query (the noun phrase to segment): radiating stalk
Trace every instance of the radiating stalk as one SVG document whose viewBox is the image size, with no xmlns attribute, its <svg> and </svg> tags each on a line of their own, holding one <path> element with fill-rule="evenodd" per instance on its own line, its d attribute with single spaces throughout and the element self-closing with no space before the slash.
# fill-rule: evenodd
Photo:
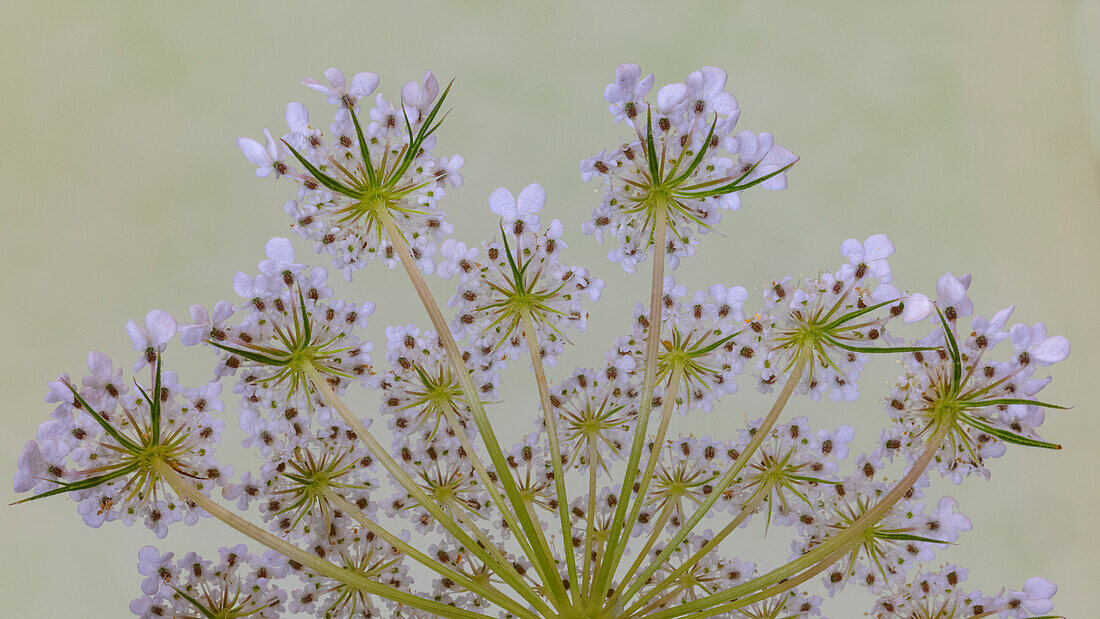
<svg viewBox="0 0 1100 619">
<path fill-rule="evenodd" d="M 444 415 L 470 460 L 473 467 L 482 480 L 491 479 L 488 471 L 480 459 L 464 428 L 461 424 L 455 411 L 449 406 L 443 407 Z M 529 556 L 533 552 L 527 538 L 513 530 L 514 534 L 525 555 Z M 504 519 L 512 526 L 512 520 Z"/>
<path fill-rule="evenodd" d="M 699 506 L 677 532 L 659 555 L 635 580 L 621 595 L 623 602 L 629 602 L 631 598 L 660 567 L 678 546 L 705 516 L 724 491 L 735 482 L 739 473 L 767 437 L 784 409 L 800 379 L 809 357 L 804 355 L 797 359 L 791 373 L 767 416 L 746 447 L 715 485 L 715 489 Z M 641 603 L 653 596 L 651 592 L 641 597 Z"/>
<path fill-rule="evenodd" d="M 669 383 L 669 387 L 664 397 L 661 417 L 657 433 L 644 471 L 639 486 L 627 523 L 623 530 L 624 538 L 621 542 L 624 548 L 636 523 L 655 470 L 665 439 L 672 414 L 675 408 L 678 393 L 683 373 L 682 368 L 677 364 L 672 371 Z M 644 552 L 639 555 L 631 569 L 622 579 L 621 583 L 625 584 L 634 573 L 645 556 Z M 651 538 L 646 547 L 647 551 L 656 540 Z M 654 529 L 653 536 L 657 535 L 658 531 Z"/>
<path fill-rule="evenodd" d="M 499 563 L 464 532 L 462 528 L 447 515 L 400 466 L 338 396 L 334 393 L 325 380 L 311 365 L 305 364 L 305 371 L 310 380 L 321 393 L 327 405 L 334 409 L 364 443 L 380 463 L 409 494 L 425 509 L 462 545 L 466 547 L 494 570 L 499 576 L 528 601 L 537 606 L 541 599 L 528 585 L 509 562 Z"/>
<path fill-rule="evenodd" d="M 532 564 L 551 593 L 550 597 L 559 611 L 569 606 L 569 598 L 560 580 L 552 554 L 547 545 L 538 543 L 541 537 L 539 528 L 527 515 L 523 500 L 477 392 L 453 335 L 416 263 L 406 241 L 388 211 L 381 218 L 387 236 L 401 262 L 447 353 L 461 387 L 469 403 L 474 421 L 510 503 L 511 510 L 499 494 L 492 479 L 484 479 L 483 484 L 517 537 L 524 534 L 530 543 Z"/>
<path fill-rule="evenodd" d="M 703 597 L 683 605 L 651 615 L 651 619 L 667 619 L 694 614 L 771 587 L 778 584 L 787 585 L 791 579 L 805 570 L 812 568 L 822 570 L 832 564 L 829 560 L 834 554 L 838 556 L 849 551 L 853 545 L 860 543 L 862 534 L 877 523 L 899 501 L 905 496 L 924 473 L 953 427 L 951 423 L 943 423 L 937 428 L 925 446 L 925 450 L 903 478 L 878 502 L 840 533 L 828 539 L 820 546 L 785 565 L 750 581 L 718 593 Z"/>
<path fill-rule="evenodd" d="M 634 438 L 619 495 L 619 500 L 609 533 L 607 546 L 593 590 L 592 601 L 597 604 L 603 599 L 623 552 L 621 541 L 622 527 L 648 430 L 648 425 L 656 379 L 656 373 L 662 325 L 662 307 L 666 244 L 667 212 L 666 207 L 658 209 L 659 213 L 654 218 L 653 244 L 654 248 L 646 353 L 644 364 L 644 377 Z"/>
<path fill-rule="evenodd" d="M 277 536 L 245 520 L 204 494 L 189 480 L 182 476 L 161 460 L 155 460 L 152 465 L 160 476 L 180 495 L 243 535 L 322 575 L 359 590 L 444 617 L 460 619 L 471 619 L 489 617 L 483 614 L 461 609 L 425 598 L 410 592 L 387 586 L 329 562 L 288 542 Z"/>
<path fill-rule="evenodd" d="M 646 601 L 672 583 L 679 577 L 688 571 L 708 554 L 715 549 L 721 541 L 740 526 L 770 492 L 770 486 L 764 485 L 756 491 L 742 507 L 740 512 L 716 535 L 703 546 L 700 550 L 653 587 L 648 595 L 641 598 L 635 603 L 624 611 L 624 616 L 632 616 Z M 622 581 L 627 584 L 627 578 Z"/>
<path fill-rule="evenodd" d="M 552 468 L 555 481 L 559 516 L 571 590 L 575 600 L 580 598 L 581 583 L 578 577 L 575 554 L 573 549 L 571 520 L 569 514 L 569 498 L 566 487 L 557 427 L 556 412 L 551 403 L 544 365 L 542 360 L 534 322 L 529 311 L 524 310 L 522 315 L 524 334 L 528 346 L 541 403 L 550 451 Z"/>
<path fill-rule="evenodd" d="M 330 503 L 349 516 L 369 531 L 396 548 L 401 552 L 439 575 L 449 579 L 518 616 L 528 619 L 541 619 L 538 615 L 506 595 L 490 583 L 478 583 L 461 572 L 436 560 L 420 551 L 370 518 L 356 506 L 330 488 L 325 488 L 324 495 Z"/>
<path fill-rule="evenodd" d="M 586 529 L 583 560 L 582 604 L 588 607 L 590 592 L 590 578 L 594 560 L 592 555 L 595 532 L 595 510 L 597 486 L 597 446 L 590 436 L 587 442 L 587 455 L 589 470 L 589 482 L 586 518 Z"/>
</svg>

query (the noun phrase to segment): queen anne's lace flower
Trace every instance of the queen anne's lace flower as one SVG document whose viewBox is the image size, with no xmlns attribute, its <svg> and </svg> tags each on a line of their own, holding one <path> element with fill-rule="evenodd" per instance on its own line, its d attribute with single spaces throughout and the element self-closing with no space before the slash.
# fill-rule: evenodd
<svg viewBox="0 0 1100 619">
<path fill-rule="evenodd" d="M 68 493 L 87 525 L 141 520 L 161 538 L 172 524 L 211 515 L 271 550 L 259 556 L 240 544 L 210 557 L 144 547 L 137 558 L 142 592 L 130 607 L 137 617 L 254 618 L 307 614 L 319 617 L 610 618 L 735 617 L 745 619 L 820 617 L 824 600 L 796 587 L 819 579 L 830 596 L 856 586 L 874 595 L 873 616 L 912 619 L 1049 616 L 1056 587 L 1042 577 L 991 595 L 961 590 L 967 569 L 926 565 L 973 526 L 954 498 L 934 494 L 929 469 L 960 483 L 1014 445 L 1056 449 L 1035 432 L 1054 405 L 1035 398 L 1051 379 L 1035 373 L 1068 357 L 1069 342 L 1040 323 L 1009 325 L 1012 308 L 974 317 L 969 275 L 944 274 L 932 295 L 900 290 L 890 265 L 895 246 L 885 234 L 843 241 L 839 266 L 806 276 L 778 276 L 751 290 L 725 281 L 692 293 L 663 271 L 678 264 L 750 187 L 781 189 L 796 158 L 767 134 L 735 130 L 741 112 L 721 69 L 706 67 L 654 90 L 654 77 L 624 63 L 604 92 L 610 113 L 634 132 L 627 143 L 581 162 L 582 179 L 601 178 L 604 197 L 583 231 L 614 240 L 610 257 L 628 271 L 655 252 L 650 306 L 637 305 L 623 333 L 608 335 L 605 360 L 549 377 L 546 366 L 566 355 L 571 326 L 582 332 L 604 285 L 584 267 L 565 264 L 565 224 L 541 224 L 547 193 L 540 184 L 491 192 L 488 209 L 500 219 L 499 239 L 475 245 L 456 239 L 439 204 L 446 188 L 461 186 L 462 157 L 432 155 L 446 94 L 430 71 L 387 100 L 372 73 L 345 74 L 335 69 L 302 82 L 337 107 L 331 125 L 315 126 L 304 104 L 286 107 L 287 134 L 237 141 L 258 175 L 293 179 L 299 194 L 283 206 L 296 230 L 348 277 L 373 258 L 404 268 L 431 322 L 421 327 L 410 316 L 385 329 L 385 367 L 375 368 L 362 330 L 375 305 L 336 299 L 325 268 L 298 262 L 290 239 L 271 238 L 257 273 L 237 273 L 232 285 L 240 300 L 193 307 L 186 325 L 157 309 L 126 326 L 138 357 L 133 380 L 104 353 L 89 353 L 87 375 L 51 381 L 45 401 L 56 408 L 19 455 L 13 488 L 36 499 Z M 904 368 L 885 400 L 889 421 L 867 453 L 853 453 L 857 431 L 784 411 L 797 395 L 854 402 L 863 367 L 876 356 L 892 355 Z M 223 378 L 233 383 L 234 409 L 256 466 L 238 476 L 212 456 L 223 430 Z M 178 331 L 183 343 L 215 354 L 214 382 L 186 387 L 165 365 L 167 346 Z M 729 536 L 760 529 L 790 545 L 789 563 L 732 557 Z M 677 434 L 673 414 L 702 409 L 736 430 L 701 436 Z M 761 392 L 774 393 L 770 409 L 741 411 L 728 403 L 747 370 Z M 450 326 L 423 275 L 434 271 L 457 282 Z M 520 372 L 537 398 L 501 403 L 509 362 Z M 359 417 L 355 386 L 366 388 L 386 423 Z M 933 326 L 922 338 L 908 342 L 894 319 Z M 523 435 L 524 414 L 535 414 L 535 431 Z M 499 428 L 520 440 L 502 445 Z"/>
</svg>

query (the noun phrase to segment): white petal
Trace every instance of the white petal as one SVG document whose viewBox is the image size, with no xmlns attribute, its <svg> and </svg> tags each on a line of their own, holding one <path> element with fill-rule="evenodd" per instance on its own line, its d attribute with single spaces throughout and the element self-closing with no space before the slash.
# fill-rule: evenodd
<svg viewBox="0 0 1100 619">
<path fill-rule="evenodd" d="M 494 214 L 514 222 L 516 215 L 516 206 L 515 199 L 508 189 L 501 187 L 492 192 L 489 198 L 489 207 Z"/>
<path fill-rule="evenodd" d="M 268 240 L 265 245 L 265 251 L 268 258 L 278 263 L 279 265 L 284 266 L 292 264 L 294 260 L 294 249 L 290 240 L 283 237 L 275 237 Z"/>
<path fill-rule="evenodd" d="M 672 83 L 664 86 L 659 89 L 657 96 L 658 109 L 663 112 L 668 112 L 672 110 L 683 101 L 687 93 L 687 86 L 682 83 Z"/>
<path fill-rule="evenodd" d="M 287 104 L 286 117 L 288 128 L 292 131 L 298 133 L 307 133 L 309 130 L 309 120 L 308 111 L 304 105 L 294 102 Z"/>
<path fill-rule="evenodd" d="M 251 299 L 252 295 L 253 281 L 251 277 L 242 272 L 239 271 L 234 275 L 233 284 L 234 291 L 241 297 L 247 299 Z"/>
<path fill-rule="evenodd" d="M 168 342 L 176 334 L 177 324 L 174 318 L 168 313 L 162 310 L 154 309 L 147 313 L 145 320 L 145 325 L 150 337 L 151 343 L 155 346 L 160 346 Z"/>
<path fill-rule="evenodd" d="M 303 78 L 302 84 L 329 97 L 337 97 L 341 94 L 328 85 L 322 84 L 313 78 Z"/>
<path fill-rule="evenodd" d="M 1060 336 L 1055 336 L 1044 340 L 1044 341 L 1031 349 L 1030 353 L 1031 359 L 1043 365 L 1047 365 L 1065 360 L 1068 356 L 1070 352 L 1070 344 L 1067 338 Z"/>
<path fill-rule="evenodd" d="M 409 81 L 403 85 L 400 92 L 401 98 L 404 104 L 411 107 L 417 107 L 420 102 L 420 85 L 414 81 Z"/>
<path fill-rule="evenodd" d="M 379 82 L 379 78 L 376 74 L 369 72 L 360 72 L 353 77 L 351 85 L 347 92 L 354 96 L 362 97 L 370 95 L 376 88 Z"/>
<path fill-rule="evenodd" d="M 1053 582 L 1041 577 L 1032 577 L 1027 580 L 1024 585 L 1024 591 L 1031 600 L 1044 599 L 1048 599 L 1057 593 L 1057 586 Z"/>
<path fill-rule="evenodd" d="M 864 242 L 865 256 L 866 260 L 877 260 L 886 258 L 894 254 L 895 249 L 893 244 L 887 235 L 879 233 L 871 236 Z"/>
<path fill-rule="evenodd" d="M 989 331 L 998 331 L 1002 330 L 1007 321 L 1014 309 L 1014 306 L 1010 306 L 999 311 L 989 320 Z"/>
<path fill-rule="evenodd" d="M 237 145 L 243 152 L 248 161 L 258 166 L 270 166 L 272 162 L 268 156 L 267 151 L 264 146 L 250 138 L 241 137 L 237 139 Z"/>
<path fill-rule="evenodd" d="M 339 69 L 333 68 L 329 68 L 323 73 L 332 86 L 341 91 L 345 89 L 346 84 L 344 75 Z"/>
<path fill-rule="evenodd" d="M 952 273 L 948 272 L 937 281 L 937 289 L 940 303 L 946 306 L 951 306 L 963 300 L 966 295 L 966 286 L 957 278 Z"/>
<path fill-rule="evenodd" d="M 524 215 L 536 213 L 542 209 L 546 199 L 546 194 L 544 189 L 539 183 L 532 183 L 521 190 L 516 202 L 518 212 Z"/>
<path fill-rule="evenodd" d="M 841 254 L 850 260 L 858 263 L 864 259 L 863 245 L 857 240 L 853 238 L 849 238 L 842 243 L 841 250 Z"/>
<path fill-rule="evenodd" d="M 147 336 L 133 320 L 127 322 L 126 326 L 126 330 L 133 343 L 134 350 L 141 351 L 145 350 L 147 343 Z"/>
<path fill-rule="evenodd" d="M 727 80 L 727 74 L 723 69 L 716 67 L 704 67 L 700 70 L 704 80 L 703 91 L 708 97 L 712 97 L 720 92 L 725 87 Z"/>
<path fill-rule="evenodd" d="M 913 293 L 905 301 L 905 306 L 903 310 L 902 316 L 904 323 L 912 323 L 926 319 L 932 313 L 932 304 L 930 300 L 926 295 L 919 293 Z"/>
<path fill-rule="evenodd" d="M 723 115 L 730 116 L 739 110 L 739 104 L 733 95 L 727 92 L 721 92 L 711 98 L 709 102 L 712 108 L 718 113 Z"/>
<path fill-rule="evenodd" d="M 110 357 L 103 353 L 98 351 L 90 351 L 88 354 L 88 367 L 91 374 L 99 376 L 110 376 L 113 371 L 113 363 Z"/>
</svg>

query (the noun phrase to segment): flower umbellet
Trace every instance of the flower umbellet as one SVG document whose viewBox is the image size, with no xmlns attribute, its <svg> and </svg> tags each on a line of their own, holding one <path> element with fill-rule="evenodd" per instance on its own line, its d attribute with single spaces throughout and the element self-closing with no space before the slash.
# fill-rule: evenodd
<svg viewBox="0 0 1100 619">
<path fill-rule="evenodd" d="M 450 91 L 429 72 L 385 98 L 377 74 L 329 71 L 302 82 L 336 108 L 330 125 L 316 127 L 305 104 L 286 106 L 287 134 L 237 141 L 257 175 L 291 183 L 295 196 L 283 205 L 293 229 L 349 279 L 374 259 L 403 269 L 428 320 L 386 327 L 383 355 L 360 333 L 376 306 L 369 300 L 335 298 L 325 267 L 299 261 L 289 238 L 271 238 L 256 271 L 231 278 L 238 300 L 193 307 L 183 325 L 160 309 L 126 325 L 136 356 L 132 379 L 102 352 L 89 353 L 87 376 L 51 381 L 45 400 L 56 408 L 19 456 L 14 488 L 32 500 L 67 494 L 88 526 L 141 521 L 161 538 L 176 526 L 212 516 L 249 540 L 213 557 L 143 548 L 137 557 L 142 593 L 129 607 L 139 617 L 518 617 L 529 619 L 809 618 L 828 612 L 827 596 L 864 588 L 870 615 L 881 618 L 954 619 L 1049 616 L 1056 586 L 1039 576 L 991 595 L 966 589 L 967 568 L 936 564 L 937 553 L 974 526 L 956 499 L 932 492 L 931 475 L 958 483 L 991 475 L 990 462 L 1013 448 L 1059 449 L 1038 433 L 1046 413 L 1065 409 L 1038 397 L 1050 380 L 1038 371 L 1068 358 L 1070 342 L 1039 324 L 1009 324 L 1012 308 L 983 314 L 968 296 L 973 277 L 947 272 L 928 293 L 899 288 L 890 267 L 895 245 L 884 233 L 840 242 L 840 263 L 801 277 L 780 276 L 751 288 L 726 280 L 692 291 L 665 272 L 689 262 L 697 244 L 755 189 L 782 190 L 798 158 L 767 132 L 736 131 L 741 109 L 721 69 L 709 66 L 660 87 L 636 65 L 623 64 L 603 92 L 611 115 L 627 127 L 624 143 L 581 162 L 581 179 L 602 182 L 601 197 L 581 230 L 613 245 L 608 257 L 630 273 L 649 260 L 652 286 L 601 359 L 553 373 L 547 367 L 572 358 L 570 344 L 585 327 L 605 284 L 589 268 L 571 264 L 564 223 L 541 223 L 549 192 L 540 184 L 492 191 L 487 204 L 501 224 L 482 242 L 455 239 L 443 205 L 447 190 L 461 186 L 462 157 L 433 155 Z M 880 401 L 883 421 L 871 452 L 848 457 L 857 429 L 792 411 L 825 397 L 847 403 L 859 401 L 862 368 L 882 357 L 897 362 L 902 372 Z M 736 431 L 706 438 L 675 433 L 677 415 L 720 415 L 744 386 L 772 395 L 773 404 Z M 231 381 L 246 449 L 257 451 L 257 468 L 238 474 L 216 459 L 225 381 Z M 730 555 L 724 541 L 753 521 L 790 541 L 788 561 Z M 501 384 L 514 379 L 538 395 L 533 428 L 517 445 L 501 446 L 496 423 L 514 424 L 525 412 L 501 400 Z M 212 353 L 211 382 L 185 388 L 171 369 L 177 333 L 182 344 Z M 379 415 L 357 412 L 343 399 L 357 388 L 378 396 Z M 454 295 L 441 307 L 424 277 L 433 273 L 455 282 Z"/>
</svg>

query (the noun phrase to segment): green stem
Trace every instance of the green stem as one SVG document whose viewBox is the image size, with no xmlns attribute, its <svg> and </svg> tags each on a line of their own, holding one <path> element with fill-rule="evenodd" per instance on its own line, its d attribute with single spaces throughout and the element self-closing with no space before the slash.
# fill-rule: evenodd
<svg viewBox="0 0 1100 619">
<path fill-rule="evenodd" d="M 687 572 L 699 561 L 716 548 L 718 544 L 741 525 L 769 493 L 770 487 L 762 486 L 750 497 L 736 517 L 732 520 L 715 536 L 703 546 L 700 550 L 653 587 L 650 591 L 653 595 L 648 595 L 641 598 L 624 612 L 624 616 L 633 616 L 642 605 L 655 594 L 663 590 L 677 578 Z"/>
<path fill-rule="evenodd" d="M 449 424 L 454 430 L 473 467 L 482 480 L 492 480 L 486 468 L 478 456 L 474 447 L 459 420 L 455 411 L 450 407 L 444 407 L 444 414 Z M 532 552 L 531 547 L 524 536 L 517 534 L 516 539 L 525 554 L 529 557 Z M 494 484 L 491 489 L 496 490 Z M 511 522 L 506 518 L 506 522 Z"/>
<path fill-rule="evenodd" d="M 594 559 L 592 555 L 595 532 L 595 507 L 597 487 L 597 447 L 593 436 L 589 436 L 587 442 L 587 455 L 589 471 L 589 477 L 588 498 L 586 516 L 586 529 L 584 549 L 582 560 L 584 564 L 582 592 L 582 604 L 588 607 L 590 594 L 590 578 Z"/>
<path fill-rule="evenodd" d="M 492 558 L 486 549 L 482 548 L 454 522 L 438 504 L 428 496 L 415 480 L 410 477 L 352 412 L 344 402 L 334 393 L 325 380 L 311 364 L 305 364 L 305 372 L 316 389 L 321 392 L 327 404 L 337 412 L 399 484 L 462 545 L 466 547 L 494 570 L 502 579 L 534 605 L 541 599 L 523 580 L 510 563 L 499 563 Z"/>
<path fill-rule="evenodd" d="M 644 364 L 644 377 L 634 438 L 619 496 L 619 500 L 608 538 L 608 542 L 593 592 L 592 599 L 596 602 L 603 599 L 623 551 L 621 535 L 631 492 L 646 439 L 656 380 L 657 362 L 661 337 L 663 288 L 666 251 L 667 206 L 655 216 L 653 238 L 654 249 L 646 353 Z"/>
<path fill-rule="evenodd" d="M 810 361 L 809 356 L 803 355 L 797 359 L 790 375 L 768 414 L 746 447 L 715 485 L 715 489 L 695 511 L 673 537 L 656 559 L 636 578 L 634 583 L 622 593 L 622 600 L 629 601 L 661 566 L 671 554 L 705 516 L 724 491 L 735 482 L 739 473 L 767 437 L 783 411 L 800 379 L 806 365 Z M 641 603 L 653 596 L 653 591 L 642 596 Z"/>
<path fill-rule="evenodd" d="M 549 390 L 534 323 L 529 311 L 525 310 L 522 314 L 524 333 L 531 359 L 544 417 L 556 490 L 559 516 L 571 590 L 575 600 L 580 599 L 581 583 L 578 577 L 575 555 L 572 542 L 572 528 L 569 513 L 569 498 L 566 487 L 557 427 L 555 410 L 550 400 Z"/>
<path fill-rule="evenodd" d="M 202 493 L 193 483 L 182 476 L 161 460 L 155 460 L 152 465 L 160 476 L 180 495 L 240 533 L 325 577 L 331 578 L 351 587 L 406 605 L 445 617 L 461 619 L 483 618 L 487 615 L 461 609 L 445 604 L 429 600 L 421 596 L 384 585 L 355 572 L 338 566 L 300 548 L 245 520 Z"/>
<path fill-rule="evenodd" d="M 646 558 L 649 551 L 660 537 L 677 504 L 675 504 L 670 501 L 665 504 L 657 521 L 643 548 L 637 553 L 637 557 L 627 572 L 623 577 L 620 582 L 624 585 L 629 582 Z"/>
<path fill-rule="evenodd" d="M 522 497 L 508 465 L 455 339 L 415 261 L 401 231 L 387 212 L 380 217 L 388 239 L 393 246 L 447 353 L 470 407 L 473 418 L 510 503 L 512 509 L 503 501 L 491 479 L 483 480 L 484 485 L 516 536 L 525 535 L 531 544 L 531 553 L 529 557 L 550 592 L 555 607 L 561 610 L 569 605 L 569 599 L 560 580 L 549 548 L 543 544 L 536 547 L 535 543 L 541 538 L 540 530 L 527 515 Z"/>
<path fill-rule="evenodd" d="M 851 546 L 859 542 L 863 533 L 878 522 L 895 504 L 905 496 L 924 473 L 926 468 L 933 459 L 952 428 L 953 423 L 947 422 L 939 425 L 926 446 L 925 450 L 903 478 L 877 503 L 864 513 L 842 532 L 826 540 L 822 545 L 789 563 L 755 579 L 716 594 L 700 598 L 684 605 L 652 615 L 650 619 L 669 619 L 705 610 L 778 584 L 786 584 L 797 574 L 818 564 L 828 567 L 832 563 L 826 562 L 835 554 L 839 555 L 849 550 Z"/>
<path fill-rule="evenodd" d="M 488 583 L 480 584 L 462 573 L 428 556 L 369 518 L 365 513 L 330 488 L 325 488 L 324 496 L 335 506 L 368 530 L 410 557 L 441 576 L 448 578 L 506 610 L 526 619 L 540 619 L 538 615 L 504 594 L 500 590 Z"/>
</svg>

